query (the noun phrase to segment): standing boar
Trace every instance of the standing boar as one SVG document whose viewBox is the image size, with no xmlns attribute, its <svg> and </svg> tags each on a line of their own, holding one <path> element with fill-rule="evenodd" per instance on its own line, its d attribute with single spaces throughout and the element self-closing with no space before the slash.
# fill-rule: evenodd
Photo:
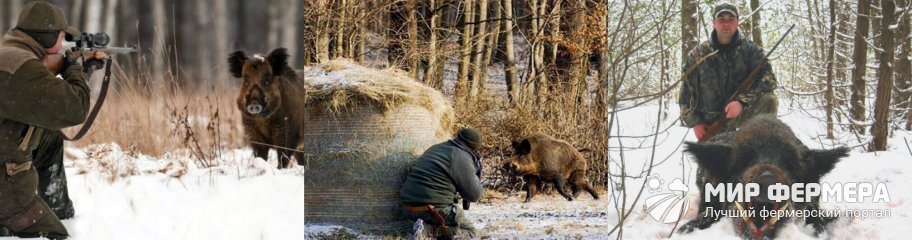
<svg viewBox="0 0 912 240">
<path fill-rule="evenodd" d="M 503 166 L 507 171 L 522 176 L 526 183 L 527 196 L 524 202 L 529 202 L 536 193 L 539 184 L 549 182 L 554 183 L 557 191 L 570 202 L 579 195 L 580 190 L 585 190 L 595 199 L 600 198 L 590 185 L 586 175 L 587 169 L 587 161 L 581 153 L 575 149 L 568 143 L 544 134 L 539 133 L 522 140 L 513 142 L 514 156 Z M 565 186 L 568 182 L 572 192 L 572 196 L 565 191 Z"/>
<path fill-rule="evenodd" d="M 829 150 L 810 149 L 800 142 L 790 128 L 772 115 L 761 115 L 746 123 L 737 131 L 718 135 L 703 143 L 688 142 L 685 152 L 694 156 L 698 167 L 697 185 L 700 189 L 700 198 L 704 198 L 705 182 L 717 187 L 719 183 L 735 184 L 758 183 L 760 194 L 744 202 L 733 202 L 721 201 L 717 196 L 710 199 L 701 199 L 698 217 L 683 225 L 679 232 L 690 232 L 696 229 L 705 229 L 717 222 L 719 218 L 710 216 L 705 211 L 710 208 L 714 210 L 744 210 L 755 213 L 754 217 L 732 218 L 739 234 L 742 238 L 759 239 L 772 239 L 785 222 L 791 219 L 773 216 L 763 218 L 758 210 L 781 210 L 814 211 L 819 210 L 819 197 L 815 197 L 809 202 L 773 201 L 768 198 L 767 190 L 770 185 L 779 184 L 790 186 L 794 183 L 819 183 L 822 176 L 830 172 L 841 158 L 847 156 L 848 148 L 842 147 Z M 814 228 L 819 235 L 833 219 L 820 216 L 809 216 L 803 220 Z"/>
<path fill-rule="evenodd" d="M 243 79 L 242 87 L 237 99 L 238 107 L 242 114 L 242 123 L 249 141 L 256 157 L 266 159 L 269 148 L 275 148 L 279 156 L 279 168 L 287 167 L 293 152 L 299 141 L 298 126 L 302 118 L 305 87 L 303 79 L 298 79 L 294 71 L 288 64 L 288 56 L 286 48 L 279 48 L 274 50 L 267 56 L 256 55 L 252 58 L 248 58 L 243 51 L 237 51 L 231 54 L 228 59 L 230 71 L 234 77 Z M 299 164 L 303 165 L 303 157 L 299 154 L 294 154 Z"/>
</svg>

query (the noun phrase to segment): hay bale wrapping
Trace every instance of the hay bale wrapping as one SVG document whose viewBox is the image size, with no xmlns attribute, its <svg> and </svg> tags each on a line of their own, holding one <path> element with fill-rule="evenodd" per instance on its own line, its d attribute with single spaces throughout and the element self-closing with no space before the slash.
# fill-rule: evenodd
<svg viewBox="0 0 912 240">
<path fill-rule="evenodd" d="M 305 223 L 340 225 L 366 232 L 400 232 L 410 228 L 410 224 L 402 219 L 398 192 L 409 168 L 423 151 L 432 145 L 452 137 L 454 111 L 443 94 L 410 78 L 402 71 L 390 69 L 380 70 L 366 68 L 347 60 L 336 60 L 298 72 L 308 84 L 304 119 L 301 128 L 302 142 L 297 148 L 305 152 L 307 163 L 305 174 Z"/>
</svg>

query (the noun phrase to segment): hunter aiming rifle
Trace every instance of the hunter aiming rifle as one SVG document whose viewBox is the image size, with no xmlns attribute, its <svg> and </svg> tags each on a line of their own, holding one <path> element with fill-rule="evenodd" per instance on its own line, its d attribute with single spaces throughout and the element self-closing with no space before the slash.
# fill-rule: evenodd
<svg viewBox="0 0 912 240">
<path fill-rule="evenodd" d="M 737 101 L 738 97 L 747 91 L 747 90 L 759 76 L 761 71 L 769 65 L 768 58 L 791 31 L 795 27 L 794 23 L 781 38 L 776 43 L 773 47 L 753 70 L 739 87 L 735 93 L 725 102 L 726 104 L 733 101 Z M 728 119 L 723 115 L 709 127 L 704 134 L 698 141 L 701 143 L 720 133 L 721 129 L 727 124 L 729 119 Z"/>
<path fill-rule="evenodd" d="M 106 47 L 110 42 L 110 38 L 108 34 L 100 32 L 95 34 L 83 33 L 80 35 L 74 35 L 66 34 L 65 40 L 77 44 L 69 51 L 84 53 L 81 54 L 85 71 L 89 71 L 89 69 L 98 70 L 103 64 L 105 69 L 101 88 L 98 97 L 84 124 L 74 137 L 69 137 L 58 130 L 58 132 L 63 139 L 69 141 L 75 141 L 81 139 L 91 127 L 99 111 L 105 100 L 110 81 L 112 59 L 111 55 L 118 54 L 136 53 L 137 49 L 133 47 Z M 102 62 L 99 60 L 93 60 L 85 61 L 84 57 L 86 52 L 100 51 L 107 53 L 112 53 Z"/>
</svg>

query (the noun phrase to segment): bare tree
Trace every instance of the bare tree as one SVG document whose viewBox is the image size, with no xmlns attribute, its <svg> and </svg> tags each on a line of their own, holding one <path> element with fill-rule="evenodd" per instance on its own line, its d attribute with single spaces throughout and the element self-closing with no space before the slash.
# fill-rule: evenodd
<svg viewBox="0 0 912 240">
<path fill-rule="evenodd" d="M 682 22 L 681 31 L 682 39 L 681 58 L 685 59 L 691 50 L 699 44 L 698 35 L 699 30 L 697 16 L 698 15 L 697 4 L 694 0 L 682 0 L 681 15 Z"/>
<path fill-rule="evenodd" d="M 505 80 L 507 87 L 508 95 L 510 102 L 515 103 L 517 99 L 517 88 L 518 82 L 517 82 L 515 65 L 516 61 L 515 57 L 513 28 L 514 24 L 513 0 L 502 0 L 502 5 L 504 13 L 502 21 L 503 27 L 502 38 L 501 42 L 504 47 L 504 53 L 505 57 L 503 63 L 504 64 Z"/>
<path fill-rule="evenodd" d="M 219 80 L 219 81 L 227 79 L 228 75 L 227 66 L 223 59 L 227 56 L 229 51 L 228 40 L 229 35 L 228 30 L 227 2 L 219 0 L 211 0 L 210 5 L 212 8 L 214 31 L 214 41 L 210 43 L 213 44 L 215 48 L 215 52 L 213 58 L 218 60 L 213 62 L 218 66 L 222 66 L 215 71 L 215 80 Z"/>
<path fill-rule="evenodd" d="M 902 12 L 897 16 L 902 17 L 898 20 L 898 27 L 896 31 L 896 39 L 899 52 L 895 62 L 896 72 L 896 77 L 898 90 L 896 94 L 898 98 L 893 100 L 899 104 L 898 107 L 901 117 L 904 113 L 906 119 L 905 128 L 908 131 L 912 131 L 912 102 L 912 73 L 912 63 L 910 63 L 910 57 L 912 57 L 912 40 L 910 40 L 910 21 L 912 21 L 912 7 L 909 0 L 896 0 L 897 5 L 902 7 Z"/>
<path fill-rule="evenodd" d="M 486 41 L 487 37 L 492 35 L 488 31 L 487 26 L 488 16 L 488 8 L 489 0 L 477 0 L 478 6 L 476 10 L 478 18 L 476 20 L 474 38 L 473 38 L 475 50 L 473 52 L 473 59 L 471 64 L 474 68 L 472 71 L 472 76 L 470 80 L 471 86 L 469 96 L 472 101 L 476 100 L 479 92 L 486 78 L 485 74 L 483 60 L 484 62 L 484 53 L 487 46 Z"/>
<path fill-rule="evenodd" d="M 330 3 L 326 0 L 316 0 L 313 6 L 316 11 L 316 18 L 314 22 L 315 26 L 312 29 L 316 38 L 314 45 L 316 58 L 318 62 L 326 62 L 330 60 L 330 49 L 329 51 L 330 38 L 329 33 L 331 24 L 330 17 Z"/>
<path fill-rule="evenodd" d="M 869 29 L 868 17 L 870 10 L 869 0 L 858 0 L 857 7 L 856 29 L 854 37 L 853 52 L 852 57 L 853 61 L 852 80 L 850 107 L 851 117 L 854 122 L 862 122 L 865 118 L 865 106 L 866 84 L 865 80 L 867 59 L 867 43 L 866 39 Z M 865 126 L 858 124 L 853 124 L 852 130 L 856 133 L 860 133 L 864 132 Z"/>
<path fill-rule="evenodd" d="M 881 46 L 882 50 L 880 59 L 882 60 L 879 65 L 878 72 L 878 81 L 876 98 L 875 103 L 874 122 L 871 134 L 873 138 L 868 151 L 882 151 L 886 150 L 890 126 L 890 106 L 892 97 L 893 83 L 893 69 L 891 65 L 895 49 L 894 44 L 893 31 L 890 26 L 895 23 L 895 2 L 892 0 L 881 0 L 882 17 L 880 25 L 881 39 Z"/>
<path fill-rule="evenodd" d="M 751 11 L 756 11 L 756 13 L 752 14 L 750 20 L 752 40 L 759 46 L 763 46 L 760 23 L 761 19 L 761 15 L 758 9 L 760 7 L 759 0 L 750 0 L 750 7 Z"/>
<path fill-rule="evenodd" d="M 826 119 L 827 139 L 834 139 L 833 130 L 833 119 L 834 109 L 833 99 L 834 101 L 833 92 L 833 70 L 835 58 L 836 34 L 836 12 L 835 14 L 836 5 L 835 0 L 829 0 L 830 25 L 829 26 L 830 32 L 828 36 L 826 67 L 826 87 L 824 97 L 826 103 L 825 107 L 826 115 Z"/>
<path fill-rule="evenodd" d="M 465 97 L 468 92 L 468 83 L 470 76 L 470 69 L 473 57 L 472 45 L 474 33 L 472 25 L 474 21 L 475 11 L 475 2 L 472 0 L 466 0 L 463 4 L 464 7 L 462 21 L 462 34 L 460 35 L 461 43 L 461 51 L 458 74 L 457 82 L 455 90 L 455 98 L 458 105 L 462 104 Z"/>
</svg>

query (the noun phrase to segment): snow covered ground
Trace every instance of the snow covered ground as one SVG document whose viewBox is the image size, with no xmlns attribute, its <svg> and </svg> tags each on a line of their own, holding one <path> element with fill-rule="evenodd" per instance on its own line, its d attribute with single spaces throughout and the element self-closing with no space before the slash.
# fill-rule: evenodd
<svg viewBox="0 0 912 240">
<path fill-rule="evenodd" d="M 274 156 L 267 162 L 253 158 L 249 149 L 226 150 L 215 161 L 215 167 L 201 168 L 187 160 L 188 153 L 178 151 L 161 158 L 153 158 L 132 153 L 113 143 L 82 148 L 67 148 L 65 162 L 71 195 L 77 212 L 75 218 L 64 221 L 74 239 L 302 239 L 331 236 L 340 227 L 309 225 L 304 218 L 304 180 L 302 167 L 276 170 Z M 557 196 L 540 194 L 529 204 L 520 203 L 525 193 L 490 193 L 484 202 L 475 204 L 467 214 L 484 232 L 484 237 L 496 239 L 614 239 L 619 232 L 606 235 L 619 220 L 617 208 L 622 202 L 620 193 L 610 189 L 597 201 L 583 194 L 578 201 L 568 202 Z M 620 150 L 611 153 L 615 159 L 624 159 L 628 178 L 624 187 L 618 183 L 615 189 L 627 188 L 626 209 L 633 211 L 623 224 L 623 239 L 658 239 L 668 237 L 675 223 L 661 223 L 646 209 L 663 196 L 674 194 L 687 197 L 680 200 L 690 208 L 682 217 L 681 224 L 695 216 L 697 191 L 693 181 L 695 167 L 690 158 L 681 154 L 680 141 L 694 141 L 694 136 L 685 128 L 673 126 L 659 136 L 655 153 L 649 148 L 653 138 L 615 138 L 610 144 Z M 830 226 L 827 236 L 833 239 L 905 239 L 905 227 L 912 225 L 912 189 L 904 184 L 912 182 L 912 157 L 903 141 L 912 141 L 912 134 L 897 130 L 888 152 L 866 153 L 856 148 L 824 178 L 823 182 L 881 182 L 887 185 L 891 201 L 887 203 L 824 203 L 824 208 L 890 210 L 891 216 L 883 218 L 843 218 Z M 808 117 L 808 113 L 790 110 L 785 103 L 780 108 L 780 116 L 807 145 L 816 148 L 833 148 L 829 142 L 818 137 L 823 133 L 823 124 Z M 621 112 L 616 135 L 627 136 L 647 135 L 655 129 L 658 106 L 650 105 Z M 700 239 L 736 239 L 732 223 L 724 220 L 707 229 L 688 234 L 674 234 L 671 238 Z M 782 239 L 803 239 L 813 237 L 811 228 L 790 222 L 780 233 Z M 687 192 L 674 192 L 667 188 L 676 178 L 689 187 Z M 647 187 L 638 201 L 631 206 L 640 187 L 649 179 L 656 179 L 658 184 Z M 677 115 L 677 106 L 672 105 L 667 119 L 661 121 L 660 127 L 669 126 Z M 653 155 L 655 168 L 647 175 L 644 170 Z M 382 236 L 361 235 L 347 229 L 363 238 L 382 238 Z M 612 166 L 615 175 L 620 174 L 618 164 Z"/>
<path fill-rule="evenodd" d="M 906 147 L 905 141 L 912 145 L 912 134 L 898 129 L 890 140 L 889 151 L 874 153 L 863 152 L 860 148 L 855 148 L 835 166 L 834 170 L 823 178 L 821 182 L 832 183 L 865 182 L 870 183 L 884 183 L 888 190 L 891 202 L 885 203 L 874 203 L 870 200 L 862 203 L 839 203 L 827 202 L 822 204 L 824 209 L 861 210 L 890 210 L 891 216 L 882 218 L 857 218 L 843 217 L 829 227 L 825 237 L 833 239 L 908 239 L 903 228 L 912 224 L 912 188 L 904 184 L 912 182 L 912 153 Z M 680 225 L 695 217 L 699 192 L 693 180 L 696 166 L 689 156 L 682 156 L 680 141 L 696 141 L 693 133 L 682 127 L 673 126 L 664 134 L 659 134 L 654 162 L 655 167 L 649 175 L 662 181 L 658 188 L 651 192 L 648 187 L 643 194 L 646 198 L 671 194 L 684 195 L 689 210 L 683 215 Z M 787 101 L 781 101 L 779 116 L 798 136 L 810 148 L 834 148 L 832 141 L 820 137 L 825 135 L 825 125 L 813 118 L 821 119 L 819 111 L 801 111 L 790 108 Z M 625 221 L 623 239 L 652 239 L 667 238 L 675 223 L 661 223 L 647 211 L 646 201 L 641 200 L 634 207 L 631 216 Z M 647 135 L 655 130 L 658 106 L 645 106 L 622 113 L 619 119 L 621 136 Z M 738 239 L 732 223 L 726 219 L 705 230 L 699 230 L 689 234 L 673 233 L 672 238 L 695 239 Z M 652 153 L 650 148 L 624 151 L 628 175 L 643 175 Z M 790 223 L 778 233 L 780 239 L 801 239 L 814 238 L 812 229 L 802 224 Z M 610 143 L 616 147 L 651 146 L 652 140 L 627 138 Z M 649 177 L 627 179 L 627 186 L 636 187 L 628 195 L 628 203 L 633 200 L 636 191 Z M 684 193 L 669 191 L 668 186 L 678 178 L 690 189 Z M 660 126 L 665 127 L 678 116 L 678 106 L 670 105 L 668 117 Z M 853 136 L 843 136 L 842 141 L 848 146 L 859 145 Z M 615 211 L 609 211 L 609 222 L 616 223 L 618 219 Z M 616 159 L 620 159 L 620 152 L 611 152 Z M 613 210 L 616 203 L 612 200 L 610 204 Z"/>
</svg>

